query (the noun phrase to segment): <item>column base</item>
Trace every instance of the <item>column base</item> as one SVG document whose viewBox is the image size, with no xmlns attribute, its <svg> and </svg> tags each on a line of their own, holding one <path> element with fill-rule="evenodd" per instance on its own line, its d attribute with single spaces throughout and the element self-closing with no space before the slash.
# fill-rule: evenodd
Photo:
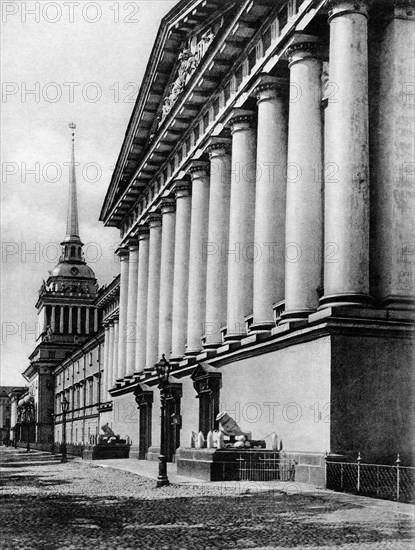
<svg viewBox="0 0 415 550">
<path fill-rule="evenodd" d="M 411 297 L 408 297 L 396 295 L 390 295 L 384 297 L 380 299 L 380 303 L 382 307 L 389 309 L 407 309 L 412 310 L 415 305 L 415 299 Z"/>
<path fill-rule="evenodd" d="M 239 341 L 248 336 L 249 335 L 245 332 L 243 333 L 238 333 L 228 334 L 224 336 L 224 341 L 227 343 L 234 341 Z"/>
<path fill-rule="evenodd" d="M 367 294 L 353 293 L 347 293 L 341 294 L 326 295 L 319 299 L 319 310 L 326 307 L 351 306 L 361 306 L 363 307 L 372 306 L 374 302 L 373 298 Z"/>
<path fill-rule="evenodd" d="M 223 344 L 223 342 L 221 341 L 219 342 L 209 342 L 204 344 L 203 349 L 206 350 L 215 350 Z"/>
<path fill-rule="evenodd" d="M 178 363 L 182 361 L 186 357 L 183 355 L 172 355 L 169 360 L 170 363 Z"/>
<path fill-rule="evenodd" d="M 259 322 L 257 323 L 255 322 L 250 326 L 249 331 L 250 333 L 261 332 L 267 332 L 271 330 L 271 329 L 275 327 L 275 322 L 270 320 L 270 321 Z"/>
<path fill-rule="evenodd" d="M 186 351 L 185 353 L 185 357 L 190 356 L 190 357 L 195 356 L 199 354 L 203 351 L 202 347 L 201 349 L 191 349 Z"/>
<path fill-rule="evenodd" d="M 279 325 L 292 322 L 298 321 L 302 321 L 307 320 L 310 314 L 315 313 L 316 309 L 308 309 L 304 310 L 299 310 L 287 311 L 281 314 L 281 319 L 280 317 Z"/>
</svg>

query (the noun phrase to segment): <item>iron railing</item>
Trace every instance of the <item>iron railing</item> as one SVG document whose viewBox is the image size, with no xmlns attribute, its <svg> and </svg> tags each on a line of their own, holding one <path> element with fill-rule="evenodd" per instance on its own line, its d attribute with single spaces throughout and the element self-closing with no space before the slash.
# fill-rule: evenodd
<svg viewBox="0 0 415 550">
<path fill-rule="evenodd" d="M 236 460 L 238 464 L 238 479 L 242 481 L 271 481 L 275 480 L 284 481 L 294 481 L 295 473 L 295 462 L 286 458 L 281 458 L 278 452 L 272 453 L 268 452 L 259 457 L 256 452 L 254 456 L 247 454 L 241 454 Z"/>
<path fill-rule="evenodd" d="M 401 466 L 399 456 L 394 465 L 382 465 L 361 463 L 360 453 L 356 462 L 340 462 L 327 460 L 326 469 L 326 484 L 327 488 L 337 491 L 347 492 L 369 496 L 388 500 L 392 500 L 402 502 L 415 503 L 415 467 L 409 467 Z"/>
</svg>

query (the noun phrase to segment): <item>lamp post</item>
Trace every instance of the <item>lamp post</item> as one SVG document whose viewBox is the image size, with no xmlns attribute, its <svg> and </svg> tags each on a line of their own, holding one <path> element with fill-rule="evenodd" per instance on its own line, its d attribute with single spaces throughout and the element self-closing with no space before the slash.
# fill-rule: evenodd
<svg viewBox="0 0 415 550">
<path fill-rule="evenodd" d="M 33 407 L 31 403 L 28 401 L 25 405 L 24 414 L 26 422 L 27 434 L 26 452 L 30 452 L 31 451 L 30 442 L 30 424 L 32 421 Z"/>
<path fill-rule="evenodd" d="M 66 463 L 67 461 L 67 455 L 66 434 L 66 415 L 69 409 L 69 402 L 66 397 L 64 397 L 61 402 L 62 411 L 63 417 L 62 449 L 61 463 Z"/>
<path fill-rule="evenodd" d="M 169 377 L 171 369 L 171 364 L 166 359 L 164 353 L 161 360 L 155 365 L 159 382 L 161 406 L 161 423 L 160 446 L 160 454 L 158 458 L 159 462 L 159 471 L 157 481 L 157 487 L 168 486 L 169 482 L 167 474 L 166 443 L 166 402 L 169 392 Z"/>
</svg>

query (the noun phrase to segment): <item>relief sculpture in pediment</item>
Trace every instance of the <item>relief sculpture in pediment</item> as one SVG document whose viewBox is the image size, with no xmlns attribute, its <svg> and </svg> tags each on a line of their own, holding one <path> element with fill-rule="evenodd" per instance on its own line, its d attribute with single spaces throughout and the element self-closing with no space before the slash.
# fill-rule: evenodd
<svg viewBox="0 0 415 550">
<path fill-rule="evenodd" d="M 199 42 L 192 40 L 189 41 L 190 47 L 186 47 L 179 55 L 178 59 L 180 63 L 177 72 L 177 76 L 170 88 L 170 94 L 164 98 L 162 110 L 161 124 L 169 113 L 174 104 L 204 56 L 207 50 L 214 38 L 214 33 L 210 30 L 209 30 L 203 34 Z"/>
</svg>

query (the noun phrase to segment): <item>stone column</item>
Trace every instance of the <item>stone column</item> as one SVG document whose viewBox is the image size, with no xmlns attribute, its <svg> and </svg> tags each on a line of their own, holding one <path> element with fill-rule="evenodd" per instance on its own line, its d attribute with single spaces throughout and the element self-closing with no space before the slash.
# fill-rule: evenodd
<svg viewBox="0 0 415 550">
<path fill-rule="evenodd" d="M 190 243 L 191 203 L 190 191 L 191 187 L 189 182 L 184 180 L 176 180 L 175 185 L 176 208 L 175 249 L 174 268 L 172 322 L 172 352 L 171 359 L 179 359 L 183 357 L 185 353 L 187 334 L 188 294 L 189 261 Z"/>
<path fill-rule="evenodd" d="M 371 187 L 371 281 L 373 294 L 382 305 L 388 307 L 413 307 L 415 262 L 414 233 L 415 205 L 413 194 L 415 171 L 414 153 L 415 149 L 414 61 L 415 47 L 415 1 L 391 1 L 391 10 L 383 16 L 374 30 L 371 64 L 371 77 L 375 69 L 378 79 L 368 94 L 372 104 L 370 120 L 371 128 Z M 376 16 L 379 6 L 375 6 L 371 15 Z"/>
<path fill-rule="evenodd" d="M 68 330 L 69 334 L 72 334 L 73 330 L 73 310 L 72 306 L 69 306 L 69 310 L 68 325 Z"/>
<path fill-rule="evenodd" d="M 61 306 L 60 309 L 60 322 L 59 331 L 62 335 L 64 332 L 64 306 Z"/>
<path fill-rule="evenodd" d="M 77 312 L 77 333 L 80 334 L 82 333 L 81 313 L 81 308 L 80 306 L 76 308 Z"/>
<path fill-rule="evenodd" d="M 115 377 L 114 364 L 114 326 L 113 322 L 110 322 L 108 332 L 108 349 L 107 354 L 108 352 L 107 362 L 108 366 L 107 385 L 107 389 L 110 390 L 114 386 L 116 375 Z"/>
<path fill-rule="evenodd" d="M 158 360 L 159 311 L 160 283 L 161 245 L 162 228 L 161 225 L 161 216 L 158 212 L 149 216 L 148 221 L 150 230 L 149 243 L 149 262 L 148 285 L 147 319 L 146 350 L 146 368 L 151 369 Z"/>
<path fill-rule="evenodd" d="M 110 328 L 109 323 L 104 323 L 104 339 L 103 362 L 103 373 L 102 380 L 103 378 L 102 389 L 102 400 L 105 401 L 110 399 L 108 392 L 110 388 L 109 365 L 109 340 Z"/>
<path fill-rule="evenodd" d="M 172 315 L 173 293 L 174 262 L 175 246 L 175 226 L 176 222 L 175 203 L 175 199 L 171 198 L 166 198 L 161 201 L 162 224 L 161 258 L 160 277 L 160 293 L 159 316 L 159 333 L 158 356 L 161 357 L 164 353 L 168 360 L 171 354 L 172 342 Z"/>
<path fill-rule="evenodd" d="M 227 340 L 238 339 L 246 335 L 245 317 L 252 313 L 253 297 L 253 261 L 255 257 L 254 233 L 255 193 L 256 169 L 256 133 L 253 112 L 237 109 L 231 115 L 230 122 L 232 133 L 232 164 L 229 241 L 228 256 L 228 289 L 227 312 Z"/>
<path fill-rule="evenodd" d="M 116 381 L 121 378 L 119 370 L 119 347 L 120 343 L 119 324 L 119 320 L 118 318 L 113 321 L 114 328 L 113 333 L 113 384 L 115 385 Z"/>
<path fill-rule="evenodd" d="M 256 194 L 255 203 L 255 232 L 256 260 L 254 264 L 253 303 L 253 324 L 250 330 L 257 331 L 270 329 L 275 325 L 273 305 L 284 300 L 285 284 L 285 224 L 286 202 L 287 153 L 288 135 L 287 127 L 288 117 L 288 80 L 262 75 L 255 90 L 258 103 L 257 152 Z"/>
<path fill-rule="evenodd" d="M 370 303 L 369 292 L 369 217 L 370 213 L 369 186 L 369 131 L 368 108 L 368 46 L 366 1 L 330 0 L 329 5 L 330 39 L 329 66 L 329 81 L 335 83 L 336 92 L 333 98 L 329 97 L 325 117 L 325 190 L 324 295 L 320 302 L 324 306 Z"/>
<path fill-rule="evenodd" d="M 286 212 L 285 281 L 285 312 L 282 316 L 282 322 L 304 319 L 317 308 L 320 288 L 322 283 L 322 244 L 323 234 L 322 211 L 322 148 L 323 144 L 322 127 L 321 90 L 322 62 L 320 58 L 320 44 L 316 37 L 301 35 L 288 51 L 290 71 L 290 87 Z"/>
<path fill-rule="evenodd" d="M 52 306 L 51 317 L 51 327 L 52 333 L 55 333 L 56 331 L 56 306 Z"/>
<path fill-rule="evenodd" d="M 88 335 L 90 332 L 90 308 L 88 307 L 86 307 L 85 328 L 86 334 Z"/>
<path fill-rule="evenodd" d="M 127 320 L 128 296 L 128 282 L 129 278 L 128 274 L 129 270 L 128 251 L 126 248 L 120 248 L 117 252 L 120 259 L 120 291 L 119 312 L 118 343 L 117 341 L 118 353 L 118 360 L 117 375 L 119 379 L 123 379 L 126 374 L 126 354 Z"/>
<path fill-rule="evenodd" d="M 202 347 L 202 336 L 205 330 L 206 284 L 206 259 L 204 251 L 208 236 L 209 192 L 209 163 L 202 161 L 192 161 L 189 170 L 192 180 L 192 197 L 190 243 L 189 283 L 188 290 L 188 325 L 186 354 L 193 355 L 201 351 Z"/>
<path fill-rule="evenodd" d="M 96 307 L 94 310 L 94 332 L 98 332 L 98 310 Z"/>
<path fill-rule="evenodd" d="M 135 357 L 137 337 L 137 324 L 136 320 L 137 310 L 137 297 L 139 256 L 138 245 L 138 241 L 134 240 L 129 245 L 128 276 L 128 300 L 127 311 L 126 340 L 126 375 L 130 376 L 134 374 L 135 370 Z"/>
<path fill-rule="evenodd" d="M 227 251 L 229 240 L 229 224 L 231 181 L 231 138 L 210 138 L 206 149 L 210 158 L 210 187 L 208 237 L 205 251 L 207 262 L 206 299 L 205 348 L 216 348 L 222 344 L 222 336 L 221 329 L 226 325 L 227 307 L 227 282 L 228 259 Z"/>
<path fill-rule="evenodd" d="M 137 237 L 139 241 L 138 279 L 137 298 L 137 310 L 136 315 L 138 336 L 137 340 L 135 360 L 136 364 L 136 371 L 140 372 L 144 371 L 146 364 L 146 339 L 147 317 L 148 282 L 149 256 L 149 230 L 147 226 L 141 226 L 138 231 Z"/>
</svg>

